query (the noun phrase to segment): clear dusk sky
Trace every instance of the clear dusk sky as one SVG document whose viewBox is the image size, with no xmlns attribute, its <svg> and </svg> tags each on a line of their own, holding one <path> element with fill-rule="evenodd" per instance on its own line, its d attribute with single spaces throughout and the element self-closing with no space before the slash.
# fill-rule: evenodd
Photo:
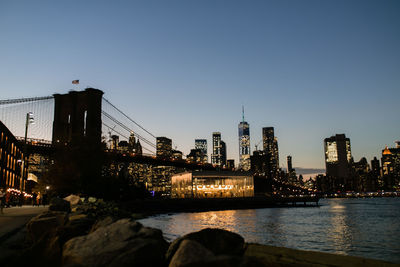
<svg viewBox="0 0 400 267">
<path fill-rule="evenodd" d="M 185 155 L 193 148 L 195 138 L 208 138 L 210 155 L 212 131 L 219 131 L 227 144 L 228 156 L 238 162 L 238 124 L 241 119 L 241 106 L 245 105 L 245 119 L 250 123 L 251 151 L 261 139 L 261 127 L 273 126 L 278 137 L 281 166 L 286 168 L 286 155 L 292 155 L 294 167 L 313 168 L 324 168 L 323 139 L 337 133 L 344 133 L 350 138 L 355 161 L 364 156 L 369 160 L 380 154 L 385 145 L 394 146 L 394 141 L 400 138 L 400 1 L 353 1 L 349 0 L 283 1 L 184 0 L 180 1 L 39 1 L 0 0 L 0 99 L 50 95 L 54 93 L 65 93 L 73 88 L 71 80 L 80 79 L 80 90 L 88 86 L 104 90 L 105 97 L 156 135 L 171 137 Z"/>
</svg>

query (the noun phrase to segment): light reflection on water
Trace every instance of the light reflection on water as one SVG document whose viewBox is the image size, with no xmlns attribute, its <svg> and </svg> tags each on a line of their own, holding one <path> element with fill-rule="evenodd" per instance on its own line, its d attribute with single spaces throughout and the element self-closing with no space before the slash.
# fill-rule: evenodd
<svg viewBox="0 0 400 267">
<path fill-rule="evenodd" d="M 235 232 L 243 236 L 247 242 L 254 242 L 264 244 L 302 249 L 328 252 L 347 255 L 362 256 L 400 263 L 400 198 L 380 198 L 376 199 L 337 199 L 321 200 L 321 207 L 276 208 L 239 210 L 217 211 L 191 213 L 183 213 L 167 215 L 160 215 L 141 220 L 144 225 L 161 229 L 168 240 L 172 240 L 180 236 L 209 227 L 220 228 Z"/>
</svg>

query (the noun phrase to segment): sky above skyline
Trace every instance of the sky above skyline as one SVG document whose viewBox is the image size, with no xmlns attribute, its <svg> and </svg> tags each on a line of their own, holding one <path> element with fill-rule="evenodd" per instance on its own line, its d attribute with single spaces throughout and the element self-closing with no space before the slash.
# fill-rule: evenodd
<svg viewBox="0 0 400 267">
<path fill-rule="evenodd" d="M 262 127 L 273 126 L 279 143 L 280 165 L 286 168 L 286 155 L 292 155 L 294 167 L 313 168 L 324 168 L 323 139 L 343 132 L 351 139 L 352 153 L 356 161 L 365 156 L 369 161 L 375 156 L 379 157 L 385 145 L 394 146 L 394 141 L 400 139 L 399 101 L 400 97 L 400 1 L 169 1 L 14 1 L 2 0 L 0 4 L 0 99 L 50 95 L 54 93 L 65 93 L 74 88 L 70 81 L 78 79 L 82 82 L 78 88 L 93 87 L 103 90 L 106 98 L 157 136 L 169 136 L 186 156 L 194 146 L 194 138 L 207 138 L 210 155 L 212 132 L 219 131 L 227 145 L 228 157 L 238 162 L 238 124 L 241 120 L 242 104 L 245 108 L 245 119 L 250 124 L 251 152 L 261 139 Z"/>
</svg>

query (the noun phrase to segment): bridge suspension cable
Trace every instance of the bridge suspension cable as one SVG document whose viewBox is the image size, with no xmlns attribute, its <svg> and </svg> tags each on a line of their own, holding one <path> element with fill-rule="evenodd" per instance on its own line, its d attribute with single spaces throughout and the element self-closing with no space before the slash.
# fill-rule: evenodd
<svg viewBox="0 0 400 267">
<path fill-rule="evenodd" d="M 36 97 L 28 98 L 10 99 L 0 100 L 0 105 L 13 104 L 29 102 L 31 102 L 43 100 L 53 99 L 55 97 L 51 96 L 45 96 L 43 97 Z"/>
<path fill-rule="evenodd" d="M 110 101 L 103 97 L 103 100 L 113 107 L 115 109 L 125 117 L 136 125 L 141 129 L 147 133 L 154 138 L 155 138 L 157 137 L 144 128 L 139 124 L 133 120 L 123 112 L 110 102 Z"/>
<path fill-rule="evenodd" d="M 119 135 L 120 136 L 125 137 L 123 138 L 129 139 L 129 137 L 123 134 L 118 131 L 117 131 L 108 125 L 104 123 L 102 123 L 104 126 L 110 129 L 110 131 L 112 131 Z M 152 154 L 154 154 L 154 152 L 150 150 L 143 146 L 142 145 L 142 149 L 146 150 Z"/>
<path fill-rule="evenodd" d="M 45 96 L 43 97 L 36 97 L 13 99 L 0 100 L 0 119 L 15 136 L 25 136 L 25 131 L 26 119 L 27 113 L 31 113 L 35 123 L 29 123 L 28 127 L 27 136 L 29 138 L 51 140 L 52 132 L 54 109 L 54 96 Z"/>
<path fill-rule="evenodd" d="M 122 128 L 129 132 L 134 132 L 134 131 L 122 123 L 106 112 L 104 111 L 102 111 L 103 116 L 104 115 L 111 120 L 117 124 Z M 156 145 L 140 135 L 136 133 L 135 132 L 135 136 L 136 136 L 141 140 L 147 144 L 153 147 L 154 148 L 156 148 Z"/>
</svg>

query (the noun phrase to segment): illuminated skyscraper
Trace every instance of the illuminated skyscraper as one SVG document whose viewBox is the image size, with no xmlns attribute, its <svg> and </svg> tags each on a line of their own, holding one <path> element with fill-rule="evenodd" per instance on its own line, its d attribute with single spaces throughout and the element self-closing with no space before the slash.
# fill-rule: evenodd
<svg viewBox="0 0 400 267">
<path fill-rule="evenodd" d="M 242 120 L 239 124 L 238 126 L 239 134 L 239 168 L 246 171 L 250 170 L 251 166 L 250 161 L 250 132 L 249 125 L 244 119 L 244 108 L 242 108 Z"/>
<path fill-rule="evenodd" d="M 203 163 L 207 163 L 208 162 L 207 147 L 207 140 L 205 139 L 195 139 L 195 149 L 199 149 L 203 155 L 202 154 L 202 158 L 201 162 Z"/>
<path fill-rule="evenodd" d="M 265 127 L 262 129 L 263 141 L 263 149 L 265 154 L 269 155 L 270 161 L 270 166 L 271 172 L 275 174 L 278 172 L 279 166 L 279 160 L 278 143 L 277 139 L 274 135 L 274 128 L 272 127 Z"/>
<path fill-rule="evenodd" d="M 211 163 L 214 165 L 218 166 L 222 166 L 222 150 L 221 137 L 221 133 L 219 132 L 214 132 L 212 136 L 213 144 L 213 152 L 211 156 Z"/>
<path fill-rule="evenodd" d="M 329 176 L 334 177 L 336 181 L 334 189 L 339 190 L 346 189 L 350 176 L 350 162 L 352 157 L 351 152 L 350 139 L 346 138 L 345 134 L 337 134 L 331 137 L 324 140 L 325 157 L 326 169 L 326 175 Z"/>
<path fill-rule="evenodd" d="M 172 140 L 168 138 L 164 137 L 157 137 L 156 140 L 157 151 L 156 152 L 157 157 L 162 158 L 171 158 L 172 156 Z"/>
</svg>

